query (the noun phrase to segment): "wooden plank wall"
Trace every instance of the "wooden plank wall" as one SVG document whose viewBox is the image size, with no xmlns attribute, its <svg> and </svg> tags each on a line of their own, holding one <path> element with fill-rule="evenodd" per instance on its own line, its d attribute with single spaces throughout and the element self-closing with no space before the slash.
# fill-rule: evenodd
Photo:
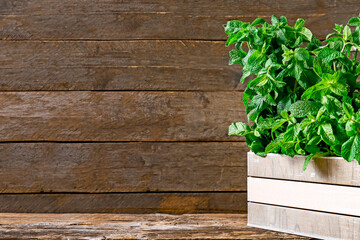
<svg viewBox="0 0 360 240">
<path fill-rule="evenodd" d="M 335 23 L 345 23 L 349 17 L 359 13 L 359 1 L 311 0 L 292 1 L 198 0 L 130 0 L 126 1 L 106 0 L 1 0 L 0 5 L 0 205 L 0 212 L 168 212 L 172 213 L 195 212 L 246 212 L 246 147 L 242 138 L 227 137 L 227 127 L 230 122 L 247 119 L 240 99 L 244 86 L 239 83 L 241 72 L 240 66 L 227 66 L 229 49 L 224 46 L 225 35 L 222 26 L 230 18 L 250 21 L 260 16 L 269 19 L 272 14 L 286 15 L 292 24 L 298 16 L 305 18 L 309 28 L 322 38 L 329 32 Z"/>
</svg>

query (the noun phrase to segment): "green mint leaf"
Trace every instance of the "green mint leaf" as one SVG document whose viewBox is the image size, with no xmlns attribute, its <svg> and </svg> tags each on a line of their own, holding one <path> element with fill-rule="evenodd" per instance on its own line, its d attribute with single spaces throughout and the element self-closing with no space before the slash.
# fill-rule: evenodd
<svg viewBox="0 0 360 240">
<path fill-rule="evenodd" d="M 314 36 L 313 35 L 310 42 L 307 46 L 307 50 L 310 51 L 312 51 L 320 47 L 321 45 L 321 41 L 317 38 Z"/>
<path fill-rule="evenodd" d="M 313 137 L 309 140 L 307 144 L 311 146 L 312 145 L 318 145 L 321 141 L 322 140 L 320 136 L 315 136 Z"/>
<path fill-rule="evenodd" d="M 303 167 L 303 171 L 305 171 L 306 170 L 308 165 L 310 162 L 310 161 L 314 155 L 315 154 L 312 154 L 308 155 L 305 159 Z"/>
<path fill-rule="evenodd" d="M 251 132 L 251 131 L 250 127 L 246 124 L 242 122 L 233 122 L 229 127 L 228 131 L 228 135 L 232 135 L 243 136 Z"/>
<path fill-rule="evenodd" d="M 274 15 L 272 15 L 271 20 L 272 25 L 274 25 L 274 26 L 280 23 L 279 19 Z"/>
<path fill-rule="evenodd" d="M 349 140 L 344 143 L 341 148 L 341 154 L 343 158 L 349 162 L 351 162 L 359 152 L 360 146 L 360 139 L 359 135 L 356 135 L 351 137 L 350 136 Z"/>
<path fill-rule="evenodd" d="M 355 158 L 360 166 L 360 153 L 358 153 L 355 157 Z"/>
<path fill-rule="evenodd" d="M 241 21 L 235 20 L 231 20 L 233 21 L 228 21 L 226 25 L 224 25 L 224 27 L 225 33 L 229 35 L 235 33 L 239 31 L 244 27 L 246 27 L 247 24 L 248 26 L 248 24 Z"/>
<path fill-rule="evenodd" d="M 290 111 L 290 109 L 292 102 L 292 98 L 291 96 L 287 96 L 283 98 L 278 102 L 277 107 L 277 113 L 279 114 L 283 111 Z"/>
<path fill-rule="evenodd" d="M 290 110 L 291 114 L 298 118 L 304 117 L 308 115 L 313 115 L 317 114 L 320 108 L 321 108 L 321 104 L 319 102 L 307 101 L 306 101 L 301 100 L 296 102 L 291 105 Z"/>
<path fill-rule="evenodd" d="M 325 124 L 320 125 L 318 134 L 319 134 L 323 141 L 330 146 L 335 144 L 336 142 L 336 138 L 333 131 L 331 124 L 327 123 L 323 123 Z"/>
<path fill-rule="evenodd" d="M 251 24 L 251 26 L 253 26 L 265 23 L 266 21 L 262 18 L 256 18 Z"/>
<path fill-rule="evenodd" d="M 333 93 L 339 96 L 344 97 L 346 96 L 348 92 L 347 87 L 345 84 L 345 80 L 342 76 L 342 71 L 338 71 L 333 74 L 328 74 L 326 73 L 322 75 L 322 79 L 320 82 L 309 88 L 304 92 L 301 98 L 307 100 L 311 98 L 314 99 L 320 99 L 324 96 Z"/>
<path fill-rule="evenodd" d="M 275 121 L 273 121 L 275 120 L 271 118 L 263 119 L 265 118 L 260 118 L 257 124 L 257 127 L 261 129 L 271 129 L 273 126 Z"/>
<path fill-rule="evenodd" d="M 357 133 L 357 127 L 358 127 L 356 123 L 357 122 L 355 122 L 352 120 L 351 120 L 347 122 L 345 126 L 345 130 L 347 135 L 350 136 L 356 135 Z"/>
<path fill-rule="evenodd" d="M 267 96 L 264 96 L 256 95 L 250 102 L 247 107 L 246 111 L 249 119 L 253 121 L 259 116 L 264 109 L 266 109 L 269 104 L 268 105 L 268 100 Z"/>
<path fill-rule="evenodd" d="M 295 29 L 298 30 L 304 27 L 305 23 L 305 20 L 301 18 L 297 19 L 297 20 L 294 26 Z"/>
<path fill-rule="evenodd" d="M 351 104 L 344 102 L 343 104 L 343 108 L 346 115 L 349 120 L 354 114 L 354 110 L 352 106 L 351 105 Z"/>
<path fill-rule="evenodd" d="M 230 36 L 227 40 L 225 44 L 225 46 L 228 46 L 232 44 L 233 43 L 237 42 L 239 37 L 239 36 L 238 34 L 234 34 Z"/>
<path fill-rule="evenodd" d="M 331 117 L 335 118 L 339 118 L 341 116 L 345 113 L 341 101 L 336 98 L 330 95 L 326 95 L 328 96 L 324 96 L 321 100 L 322 105 L 326 107 Z"/>
<path fill-rule="evenodd" d="M 243 69 L 243 73 L 240 80 L 243 84 L 245 80 L 245 79 L 251 75 L 251 72 L 245 69 Z"/>
<path fill-rule="evenodd" d="M 289 116 L 287 111 L 282 111 L 281 113 L 281 117 L 283 117 L 285 119 L 289 119 Z"/>
<path fill-rule="evenodd" d="M 344 25 L 341 25 L 335 24 L 335 28 L 334 29 L 337 33 L 341 33 L 344 27 L 342 26 Z"/>
<path fill-rule="evenodd" d="M 242 63 L 243 58 L 248 54 L 245 51 L 233 49 L 229 53 L 230 56 L 229 65 L 231 65 L 235 63 L 239 64 L 243 64 Z"/>
<path fill-rule="evenodd" d="M 271 153 L 276 153 L 280 150 L 281 146 L 282 143 L 280 142 L 273 142 L 269 144 L 268 144 L 265 149 L 265 152 L 266 154 Z"/>
<path fill-rule="evenodd" d="M 260 156 L 265 157 L 266 155 L 264 146 L 260 143 L 262 142 L 257 141 L 253 141 L 249 147 L 251 150 L 251 151 Z"/>
<path fill-rule="evenodd" d="M 325 73 L 332 74 L 333 72 L 329 64 L 324 60 L 320 58 L 316 57 L 314 60 L 313 68 L 315 73 L 320 77 Z"/>
<path fill-rule="evenodd" d="M 249 51 L 249 53 L 245 57 L 243 60 L 244 71 L 249 71 L 250 73 L 257 74 L 263 67 L 266 61 L 266 56 L 260 51 L 256 50 L 254 51 Z"/>
<path fill-rule="evenodd" d="M 344 40 L 347 41 L 351 39 L 351 30 L 349 26 L 347 24 L 344 28 L 343 33 Z"/>
<path fill-rule="evenodd" d="M 322 49 L 321 49 L 319 53 L 318 52 L 318 57 L 322 59 L 326 62 L 329 63 L 334 60 L 341 58 L 345 57 L 344 56 L 342 53 L 334 49 L 331 49 L 327 47 Z"/>
<path fill-rule="evenodd" d="M 357 26 L 352 35 L 353 39 L 353 42 L 358 45 L 360 45 L 360 30 L 359 26 Z"/>
<path fill-rule="evenodd" d="M 299 142 L 296 143 L 294 148 L 297 154 L 302 155 L 306 155 L 306 153 L 304 149 L 302 149 Z"/>
<path fill-rule="evenodd" d="M 279 21 L 281 24 L 281 26 L 285 26 L 287 23 L 287 18 L 285 16 L 281 16 L 279 19 Z"/>
<path fill-rule="evenodd" d="M 351 18 L 348 22 L 348 25 L 353 26 L 360 26 L 360 18 L 358 17 L 353 17 L 355 18 Z"/>
<path fill-rule="evenodd" d="M 304 37 L 306 40 L 310 42 L 312 38 L 313 35 L 311 31 L 308 29 L 304 27 L 300 32 Z"/>
<path fill-rule="evenodd" d="M 289 121 L 286 119 L 279 119 L 275 121 L 273 126 L 272 128 L 272 132 L 276 131 L 278 129 L 282 126 L 283 126 L 284 122 L 285 123 Z"/>
<path fill-rule="evenodd" d="M 321 120 L 321 116 L 323 116 L 323 115 L 327 110 L 328 109 L 324 106 L 321 106 L 321 107 L 318 112 L 316 116 L 316 120 L 320 120 L 319 121 Z"/>
</svg>

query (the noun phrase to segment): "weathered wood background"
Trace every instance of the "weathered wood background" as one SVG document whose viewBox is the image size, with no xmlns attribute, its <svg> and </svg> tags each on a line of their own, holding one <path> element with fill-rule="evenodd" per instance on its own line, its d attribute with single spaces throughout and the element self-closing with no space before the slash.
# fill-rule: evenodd
<svg viewBox="0 0 360 240">
<path fill-rule="evenodd" d="M 195 212 L 246 212 L 246 147 L 242 138 L 227 137 L 227 127 L 232 121 L 245 120 L 241 97 L 244 86 L 239 83 L 241 72 L 240 66 L 227 66 L 229 49 L 224 46 L 225 35 L 221 26 L 231 19 L 250 21 L 258 17 L 269 19 L 272 14 L 287 16 L 292 25 L 298 17 L 306 18 L 309 29 L 323 39 L 335 23 L 344 24 L 350 16 L 358 15 L 360 2 L 353 0 L 301 0 L 297 1 L 273 0 L 262 1 L 232 0 L 181 0 L 130 0 L 126 1 L 106 0 L 1 0 L 0 5 L 0 206 L 0 212 L 166 212 L 174 213 Z"/>
</svg>

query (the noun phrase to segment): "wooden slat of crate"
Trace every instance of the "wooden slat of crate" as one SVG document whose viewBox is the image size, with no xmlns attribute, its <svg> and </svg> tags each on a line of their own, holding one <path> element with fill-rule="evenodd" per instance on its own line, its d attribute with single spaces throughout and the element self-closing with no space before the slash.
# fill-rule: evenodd
<svg viewBox="0 0 360 240">
<path fill-rule="evenodd" d="M 0 212 L 35 213 L 154 213 L 158 212 L 163 213 L 179 214 L 190 213 L 204 213 L 208 212 L 219 213 L 235 213 L 246 212 L 247 205 L 246 200 L 246 192 L 203 192 L 199 193 L 195 192 L 185 193 L 157 193 L 111 193 L 103 194 L 95 193 L 87 194 L 75 193 L 29 194 L 0 194 Z"/>
<path fill-rule="evenodd" d="M 360 239 L 360 218 L 351 216 L 314 211 L 277 206 L 249 202 L 248 207 L 249 210 L 248 215 L 248 225 L 251 226 L 270 230 L 283 232 L 316 238 L 324 239 L 353 240 Z M 340 195 L 338 197 L 344 199 Z"/>
<path fill-rule="evenodd" d="M 239 65 L 228 66 L 228 53 L 230 49 L 225 47 L 223 41 L 172 41 L 167 41 L 41 41 L 0 41 L 0 76 L 0 90 L 107 90 L 191 90 L 214 91 L 243 90 L 245 85 L 240 83 L 241 69 Z"/>
<path fill-rule="evenodd" d="M 0 143 L 0 193 L 32 193 L 49 192 L 86 193 L 135 192 L 180 191 L 192 192 L 217 191 L 246 191 L 246 154 L 247 148 L 244 142 L 175 142 L 171 143 L 151 142 L 132 142 L 128 143 Z"/>
<path fill-rule="evenodd" d="M 0 141 L 227 141 L 231 140 L 238 141 L 240 137 L 231 137 L 227 135 L 228 126 L 231 122 L 239 120 L 244 121 L 246 117 L 244 111 L 241 98 L 241 93 L 235 92 L 209 92 L 205 93 L 199 92 L 75 92 L 0 92 L 0 122 L 1 130 Z"/>
<path fill-rule="evenodd" d="M 360 198 L 360 187 L 346 186 L 303 182 L 280 180 L 250 177 L 248 179 L 248 201 L 253 202 L 262 203 L 306 209 L 343 214 L 358 216 L 360 216 L 359 200 Z"/>
<path fill-rule="evenodd" d="M 226 39 L 222 26 L 227 20 L 236 19 L 244 21 L 251 21 L 260 16 L 269 20 L 272 14 L 287 16 L 292 25 L 298 17 L 306 18 L 307 26 L 317 35 L 323 38 L 332 31 L 334 23 L 345 24 L 349 18 L 357 16 L 359 11 L 357 1 L 347 1 L 323 0 L 319 1 L 303 0 L 294 2 L 270 0 L 263 2 L 255 2 L 243 0 L 234 2 L 230 0 L 220 1 L 171 1 L 161 0 L 153 1 L 149 0 L 129 1 L 111 1 L 101 0 L 95 1 L 87 0 L 79 1 L 33 0 L 29 1 L 9 0 L 2 0 L 0 6 L 1 22 L 0 37 L 4 39 L 65 39 L 69 40 L 88 39 L 220 39 Z"/>
<path fill-rule="evenodd" d="M 327 183 L 342 185 L 360 186 L 360 166 L 355 160 L 350 163 L 339 157 L 328 157 L 312 159 L 309 164 L 306 171 L 302 170 L 305 159 L 305 156 L 300 156 L 290 157 L 285 155 L 275 154 L 268 154 L 265 158 L 258 156 L 251 152 L 248 152 L 248 174 L 249 176 L 291 180 L 312 182 Z"/>
</svg>

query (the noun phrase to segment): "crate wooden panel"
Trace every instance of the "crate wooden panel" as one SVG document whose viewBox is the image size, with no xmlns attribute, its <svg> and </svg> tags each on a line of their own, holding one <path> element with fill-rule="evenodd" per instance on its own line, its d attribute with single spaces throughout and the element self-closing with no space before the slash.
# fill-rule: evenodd
<svg viewBox="0 0 360 240">
<path fill-rule="evenodd" d="M 254 227 L 293 234 L 322 239 L 341 240 L 353 240 L 360 239 L 360 218 L 358 217 L 348 216 L 330 213 L 298 209 L 280 206 L 276 206 L 256 203 L 249 203 L 248 210 L 248 225 Z"/>
<path fill-rule="evenodd" d="M 347 1 L 323 0 L 319 1 L 301 0 L 295 2 L 270 0 L 265 2 L 240 0 L 235 2 L 230 0 L 216 1 L 201 0 L 194 2 L 190 0 L 183 1 L 151 0 L 124 1 L 90 0 L 75 1 L 37 0 L 23 1 L 19 0 L 2 0 L 0 6 L 1 22 L 0 35 L 2 39 L 48 39 L 73 40 L 86 39 L 90 40 L 99 39 L 113 40 L 122 39 L 206 39 L 217 40 L 226 38 L 222 26 L 227 20 L 236 19 L 247 21 L 251 21 L 260 16 L 269 20 L 272 14 L 287 16 L 292 25 L 298 17 L 306 18 L 308 27 L 317 35 L 323 38 L 333 29 L 334 23 L 345 24 L 349 17 L 358 15 L 359 10 L 357 1 Z"/>
<path fill-rule="evenodd" d="M 249 177 L 248 180 L 248 201 L 283 206 L 327 212 L 351 215 L 360 216 L 359 200 L 360 198 L 360 187 L 355 187 L 345 186 L 314 183 L 308 183 L 293 181 L 258 178 Z"/>
<path fill-rule="evenodd" d="M 258 156 L 251 152 L 248 152 L 248 176 L 269 178 L 295 180 L 300 181 L 326 183 L 344 185 L 360 186 L 360 169 L 359 165 L 356 161 L 348 162 L 341 157 L 321 158 L 312 159 L 309 164 L 306 171 L 301 170 L 306 157 L 298 155 L 293 158 L 285 155 L 270 154 L 265 158 Z"/>
<path fill-rule="evenodd" d="M 203 192 L 246 191 L 246 156 L 247 148 L 244 142 L 140 142 L 97 143 L 37 143 L 0 143 L 0 193 L 104 193 L 167 192 L 171 191 L 186 192 Z"/>
<path fill-rule="evenodd" d="M 325 239 L 358 239 L 360 212 L 358 205 L 360 197 L 360 166 L 354 161 L 350 163 L 341 158 L 331 157 L 312 159 L 306 171 L 302 173 L 302 167 L 305 157 L 297 156 L 293 158 L 277 154 L 270 154 L 264 158 L 248 153 L 248 201 L 249 225 L 269 229 Z"/>
</svg>

